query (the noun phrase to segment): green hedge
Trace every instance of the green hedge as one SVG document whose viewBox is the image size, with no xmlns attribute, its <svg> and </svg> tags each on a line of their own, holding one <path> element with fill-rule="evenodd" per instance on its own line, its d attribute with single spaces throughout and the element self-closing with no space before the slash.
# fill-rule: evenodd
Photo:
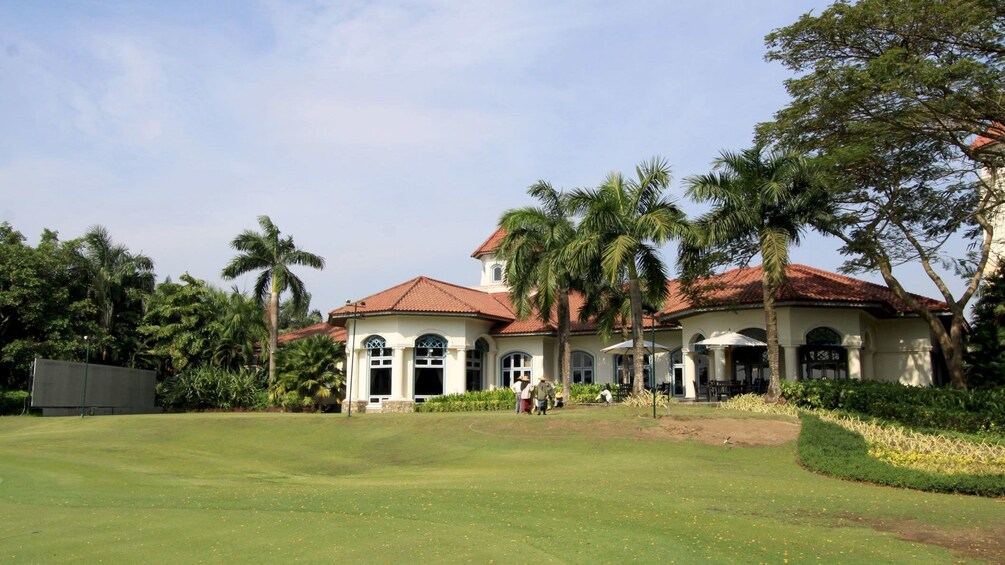
<svg viewBox="0 0 1005 565">
<path fill-rule="evenodd" d="M 570 403 L 587 404 L 597 402 L 596 398 L 600 393 L 604 385 L 598 384 L 571 384 L 570 389 Z"/>
<path fill-rule="evenodd" d="M 27 413 L 26 408 L 29 395 L 28 391 L 0 391 L 0 415 L 19 415 L 23 413 Z"/>
<path fill-rule="evenodd" d="M 814 415 L 803 413 L 800 417 L 802 421 L 802 428 L 798 441 L 798 452 L 803 465 L 813 471 L 840 478 L 934 492 L 970 494 L 993 497 L 1005 496 L 1005 475 L 943 475 L 892 466 L 868 455 L 868 447 L 863 437 L 836 424 L 824 421 Z"/>
<path fill-rule="evenodd" d="M 849 412 L 896 422 L 915 428 L 929 428 L 974 433 L 1005 429 L 1005 388 L 966 391 L 942 387 L 915 387 L 886 382 L 849 380 L 818 380 L 818 381 L 782 382 L 782 392 L 789 402 L 801 408 L 820 409 Z"/>
<path fill-rule="evenodd" d="M 414 408 L 415 412 L 461 412 L 507 410 L 515 410 L 515 395 L 510 389 L 497 389 L 488 391 L 474 391 L 462 394 L 455 394 L 432 397 L 421 403 L 416 403 Z"/>
<path fill-rule="evenodd" d="M 205 366 L 192 369 L 171 377 L 157 386 L 158 404 L 169 410 L 200 410 L 213 409 L 264 408 L 267 397 L 261 374 L 254 371 L 230 371 L 220 368 Z"/>
</svg>

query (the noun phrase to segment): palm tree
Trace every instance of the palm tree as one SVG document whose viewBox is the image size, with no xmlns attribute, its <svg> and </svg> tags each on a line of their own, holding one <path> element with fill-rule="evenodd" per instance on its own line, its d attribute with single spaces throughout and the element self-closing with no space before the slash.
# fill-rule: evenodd
<svg viewBox="0 0 1005 565">
<path fill-rule="evenodd" d="M 559 371 L 565 397 L 570 398 L 570 363 L 571 359 L 570 338 L 571 317 L 569 295 L 576 282 L 576 272 L 570 260 L 569 248 L 576 236 L 576 228 L 569 213 L 566 196 L 544 181 L 539 181 L 528 188 L 528 193 L 540 201 L 541 207 L 527 207 L 508 210 L 501 216 L 500 225 L 506 233 L 498 248 L 499 257 L 506 261 L 506 279 L 509 285 L 511 298 L 518 316 L 523 319 L 536 310 L 540 319 L 546 323 L 551 321 L 553 309 L 557 318 L 559 350 Z"/>
<path fill-rule="evenodd" d="M 259 271 L 254 288 L 254 295 L 261 304 L 265 304 L 268 297 L 267 309 L 269 340 L 269 383 L 275 382 L 275 354 L 278 348 L 278 319 L 280 294 L 289 290 L 296 305 L 302 305 L 306 292 L 303 282 L 290 270 L 290 266 L 301 265 L 321 270 L 326 263 L 322 257 L 297 248 L 291 235 L 281 239 L 279 230 L 267 215 L 257 217 L 262 233 L 246 230 L 236 236 L 230 246 L 241 253 L 226 265 L 222 272 L 223 278 L 232 279 L 253 271 Z"/>
<path fill-rule="evenodd" d="M 337 366 L 345 361 L 345 343 L 334 341 L 329 335 L 316 335 L 289 343 L 278 355 L 281 370 L 278 378 L 270 388 L 270 398 L 280 403 L 287 401 L 291 392 L 300 408 L 320 409 L 324 400 L 334 395 L 338 398 L 344 397 L 342 391 L 345 385 L 344 377 Z"/>
<path fill-rule="evenodd" d="M 97 320 L 103 334 L 96 340 L 102 360 L 112 361 L 110 348 L 115 345 L 124 356 L 126 347 L 122 342 L 128 336 L 133 336 L 132 329 L 139 325 L 142 315 L 142 298 L 154 291 L 155 278 L 153 261 L 145 255 L 130 253 L 126 245 L 114 244 L 106 228 L 96 224 L 86 232 L 81 241 L 82 245 L 81 253 L 82 269 L 88 282 L 88 293 L 97 311 Z M 116 329 L 120 329 L 121 339 L 115 339 Z M 131 327 L 117 328 L 120 321 Z M 138 346 L 131 349 L 138 351 Z"/>
<path fill-rule="evenodd" d="M 636 166 L 636 178 L 627 178 L 619 173 L 611 173 L 603 184 L 595 189 L 580 189 L 570 193 L 570 208 L 583 216 L 579 235 L 573 248 L 575 257 L 584 271 L 599 261 L 600 271 L 609 285 L 627 283 L 632 319 L 634 394 L 643 391 L 643 362 L 645 351 L 643 340 L 643 305 L 660 306 L 667 294 L 665 265 L 659 255 L 659 247 L 671 239 L 682 238 L 689 229 L 684 213 L 663 194 L 670 182 L 670 168 L 664 159 L 655 158 Z"/>
<path fill-rule="evenodd" d="M 714 208 L 696 221 L 690 257 L 683 255 L 682 262 L 702 261 L 701 257 L 719 254 L 724 263 L 747 264 L 754 255 L 760 253 L 762 262 L 762 287 L 770 373 L 767 401 L 774 402 L 780 397 L 779 347 L 774 296 L 785 280 L 789 245 L 798 243 L 805 227 L 822 227 L 830 217 L 830 206 L 812 162 L 798 154 L 776 150 L 765 153 L 766 147 L 759 143 L 738 153 L 723 151 L 713 163 L 713 173 L 687 178 L 687 195 L 697 202 L 711 202 Z M 727 249 L 733 252 L 727 257 L 721 254 Z"/>
<path fill-rule="evenodd" d="M 213 345 L 211 361 L 214 366 L 234 370 L 253 364 L 256 343 L 262 343 L 268 339 L 267 324 L 260 305 L 256 299 L 245 295 L 235 285 L 229 292 L 219 289 L 211 289 L 211 303 L 216 317 L 209 327 Z"/>
</svg>

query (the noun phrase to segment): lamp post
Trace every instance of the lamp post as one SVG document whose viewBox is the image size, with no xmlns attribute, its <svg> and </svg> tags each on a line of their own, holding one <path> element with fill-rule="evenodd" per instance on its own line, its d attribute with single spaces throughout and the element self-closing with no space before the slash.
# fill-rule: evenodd
<svg viewBox="0 0 1005 565">
<path fill-rule="evenodd" d="M 355 345 L 356 323 L 359 316 L 358 311 L 360 307 L 365 308 L 366 304 L 364 300 L 354 303 L 347 299 L 346 304 L 347 308 L 350 304 L 353 308 L 352 313 L 352 327 L 350 343 L 349 370 L 349 379 L 347 397 L 349 402 L 347 414 L 347 417 L 351 417 L 352 399 L 352 387 L 353 379 L 354 359 Z"/>
<path fill-rule="evenodd" d="M 81 413 L 81 417 L 83 420 L 86 410 L 86 397 L 88 376 L 89 358 L 90 339 L 86 334 L 83 338 L 85 343 L 85 360 L 83 384 Z"/>
<path fill-rule="evenodd" d="M 656 330 L 657 312 L 651 312 L 652 322 L 652 342 L 651 347 L 652 351 L 651 356 L 651 374 L 653 390 L 652 389 L 653 397 L 653 418 L 656 419 L 656 397 L 657 393 L 656 372 L 656 362 L 655 358 L 656 352 Z"/>
</svg>

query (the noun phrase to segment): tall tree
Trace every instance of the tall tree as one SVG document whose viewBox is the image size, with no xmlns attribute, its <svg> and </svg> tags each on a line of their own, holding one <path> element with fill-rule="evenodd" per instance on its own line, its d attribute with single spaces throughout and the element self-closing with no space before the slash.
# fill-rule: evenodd
<svg viewBox="0 0 1005 565">
<path fill-rule="evenodd" d="M 137 328 L 138 333 L 144 337 L 144 352 L 151 364 L 165 377 L 173 375 L 190 367 L 209 361 L 212 343 L 210 327 L 216 315 L 212 301 L 212 290 L 201 280 L 196 279 L 186 273 L 180 276 L 181 284 L 167 280 L 159 284 L 147 299 L 142 325 Z"/>
<path fill-rule="evenodd" d="M 774 403 L 780 397 L 780 363 L 777 321 L 774 299 L 776 292 L 785 282 L 790 245 L 798 243 L 807 226 L 826 226 L 831 217 L 828 196 L 809 160 L 795 153 L 769 150 L 758 144 L 753 147 L 737 152 L 723 151 L 713 164 L 713 172 L 687 178 L 687 195 L 698 203 L 712 203 L 713 209 L 696 220 L 691 238 L 681 248 L 682 270 L 690 274 L 682 278 L 689 282 L 696 273 L 694 264 L 709 268 L 725 263 L 745 265 L 758 253 L 762 261 L 762 290 L 770 372 L 767 400 Z"/>
<path fill-rule="evenodd" d="M 219 289 L 212 289 L 211 298 L 214 314 L 214 318 L 209 327 L 212 346 L 211 363 L 216 366 L 234 371 L 255 364 L 255 346 L 268 340 L 268 333 L 266 317 L 257 299 L 250 297 L 239 291 L 237 287 L 232 287 L 229 292 Z"/>
<path fill-rule="evenodd" d="M 297 248 L 291 236 L 281 237 L 279 228 L 265 214 L 257 219 L 262 232 L 246 230 L 234 238 L 230 246 L 240 252 L 223 269 L 222 276 L 228 280 L 252 272 L 258 272 L 253 292 L 260 304 L 267 305 L 269 340 L 269 381 L 274 384 L 276 375 L 276 362 L 275 357 L 278 347 L 280 293 L 290 291 L 295 304 L 302 305 L 306 294 L 303 282 L 291 270 L 292 266 L 305 266 L 317 269 L 324 269 L 325 261 L 322 257 Z"/>
<path fill-rule="evenodd" d="M 1001 262 L 994 272 L 984 279 L 972 312 L 973 316 L 972 330 L 970 335 L 967 354 L 968 385 L 976 387 L 1005 387 L 1005 262 Z"/>
<path fill-rule="evenodd" d="M 664 195 L 671 179 L 669 165 L 662 158 L 654 158 L 637 166 L 635 178 L 627 178 L 620 173 L 612 173 L 597 189 L 578 189 L 570 193 L 570 208 L 582 216 L 579 236 L 572 247 L 572 253 L 584 271 L 592 264 L 599 264 L 600 271 L 609 284 L 627 283 L 632 315 L 634 393 L 641 393 L 643 389 L 644 338 L 643 313 L 644 303 L 655 307 L 662 305 L 667 293 L 667 273 L 658 248 L 670 240 L 684 237 L 689 229 L 684 213 Z"/>
<path fill-rule="evenodd" d="M 280 332 L 283 333 L 300 329 L 321 323 L 323 319 L 321 312 L 316 309 L 310 310 L 311 297 L 310 293 L 307 293 L 299 305 L 291 297 L 285 300 L 280 304 L 279 321 Z"/>
<path fill-rule="evenodd" d="M 95 342 L 100 358 L 107 362 L 131 362 L 140 349 L 140 344 L 134 329 L 141 323 L 144 297 L 153 292 L 155 281 L 153 261 L 145 255 L 131 253 L 126 245 L 114 243 L 106 228 L 97 225 L 91 227 L 81 240 L 81 258 L 89 288 L 89 295 L 97 310 L 97 320 L 100 330 Z"/>
<path fill-rule="evenodd" d="M 23 235 L 5 221 L 0 226 L 0 389 L 28 389 L 31 363 L 35 357 L 58 359 L 83 359 L 85 354 L 84 336 L 93 336 L 98 327 L 94 318 L 95 309 L 88 298 L 85 278 L 78 269 L 77 242 L 60 242 L 55 232 L 45 230 L 37 247 L 28 246 Z"/>
<path fill-rule="evenodd" d="M 1002 182 L 982 183 L 977 172 L 983 167 L 995 172 L 1003 163 L 1005 103 L 1001 87 L 1005 82 L 1005 7 L 1000 0 L 861 0 L 853 4 L 841 0 L 818 15 L 806 14 L 793 24 L 767 35 L 768 60 L 779 61 L 798 74 L 785 82 L 793 101 L 775 115 L 775 122 L 760 126 L 760 133 L 803 152 L 816 153 L 832 165 L 841 205 L 833 233 L 843 241 L 844 272 L 878 271 L 891 290 L 927 323 L 946 359 L 953 386 L 966 388 L 963 358 L 965 350 L 966 306 L 976 291 L 989 256 L 994 229 L 990 220 L 1003 203 Z M 903 264 L 919 264 L 938 289 L 952 312 L 948 327 L 939 316 L 923 307 L 902 285 L 898 269 Z M 946 242 L 973 243 L 976 251 L 961 259 Z M 965 288 L 957 297 L 946 282 L 946 276 L 961 276 Z M 972 143 L 976 134 L 1000 143 Z"/>
<path fill-rule="evenodd" d="M 548 182 L 539 181 L 528 188 L 528 193 L 540 201 L 540 206 L 507 210 L 502 216 L 499 225 L 507 232 L 498 248 L 499 257 L 506 261 L 506 278 L 510 291 L 510 296 L 519 317 L 525 318 L 536 312 L 541 320 L 547 323 L 556 317 L 559 348 L 559 371 L 565 397 L 570 398 L 570 363 L 571 359 L 570 338 L 571 316 L 569 295 L 577 283 L 578 277 L 571 258 L 570 247 L 576 236 L 576 228 L 572 220 L 565 194 L 554 189 Z"/>
</svg>

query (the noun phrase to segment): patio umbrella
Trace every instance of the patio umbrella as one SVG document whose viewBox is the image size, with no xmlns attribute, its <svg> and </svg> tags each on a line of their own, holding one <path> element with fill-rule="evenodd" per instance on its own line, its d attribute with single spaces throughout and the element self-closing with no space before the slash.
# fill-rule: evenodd
<svg viewBox="0 0 1005 565">
<path fill-rule="evenodd" d="M 739 333 L 730 331 L 726 333 L 702 340 L 694 343 L 695 345 L 718 346 L 761 347 L 766 346 L 766 343 Z"/>
<path fill-rule="evenodd" d="M 602 352 L 609 354 L 630 354 L 633 349 L 633 344 L 632 340 L 628 340 L 607 347 L 602 349 Z M 643 341 L 645 351 L 652 353 L 653 349 L 653 342 L 649 341 Z M 656 343 L 655 347 L 657 351 L 669 351 L 669 348 Z"/>
</svg>

